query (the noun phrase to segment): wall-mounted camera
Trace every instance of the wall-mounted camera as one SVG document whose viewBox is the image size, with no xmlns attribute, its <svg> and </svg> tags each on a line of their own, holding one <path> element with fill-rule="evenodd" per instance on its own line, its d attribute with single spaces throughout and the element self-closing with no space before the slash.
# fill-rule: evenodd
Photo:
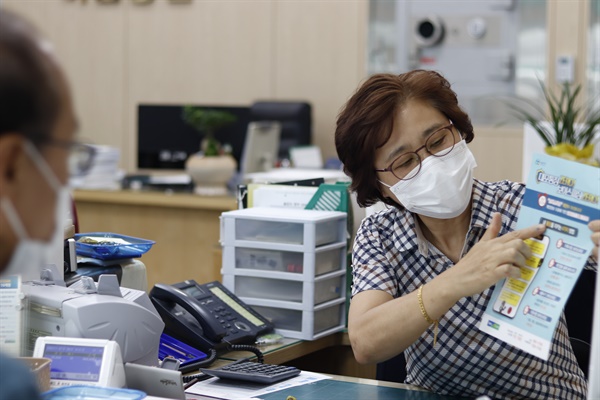
<svg viewBox="0 0 600 400">
<path fill-rule="evenodd" d="M 445 32 L 443 21 L 438 16 L 428 16 L 426 17 L 420 18 L 415 21 L 415 29 L 414 33 L 417 44 L 421 47 L 429 47 L 434 46 L 442 42 Z"/>
</svg>

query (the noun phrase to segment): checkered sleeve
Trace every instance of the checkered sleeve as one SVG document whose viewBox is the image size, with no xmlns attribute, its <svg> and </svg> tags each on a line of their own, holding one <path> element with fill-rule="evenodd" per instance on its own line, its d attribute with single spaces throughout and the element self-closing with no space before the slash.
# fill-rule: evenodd
<svg viewBox="0 0 600 400">
<path fill-rule="evenodd" d="M 584 268 L 588 270 L 592 270 L 598 272 L 598 263 L 590 256 L 588 259 Z"/>
<path fill-rule="evenodd" d="M 426 388 L 439 394 L 474 397 L 484 393 L 495 399 L 512 399 L 539 398 L 558 400 L 585 398 L 586 386 L 585 378 L 571 349 L 564 315 L 559 321 L 548 360 L 544 361 L 524 351 L 514 348 L 506 343 L 479 330 L 478 325 L 487 307 L 493 287 L 481 293 L 462 298 L 439 320 L 437 344 L 433 347 L 433 326 L 404 351 L 407 362 L 407 383 Z M 355 239 L 352 260 L 353 282 L 352 295 L 367 290 L 382 290 L 396 297 L 409 293 L 425 282 L 453 267 L 452 261 L 436 248 L 423 240 L 414 217 L 410 213 L 391 208 L 365 218 L 361 224 Z M 501 213 L 503 224 L 500 235 L 515 230 L 525 188 L 524 184 L 505 181 L 490 183 L 474 180 L 471 221 L 465 244 L 465 254 L 481 239 L 496 212 Z M 598 269 L 594 262 L 591 269 Z"/>
<path fill-rule="evenodd" d="M 387 252 L 383 243 L 378 227 L 381 222 L 381 217 L 372 216 L 364 219 L 357 233 L 353 247 L 352 264 L 352 272 L 353 276 L 352 289 L 352 297 L 360 292 L 367 290 L 382 290 L 387 292 L 396 298 L 398 286 L 398 283 L 394 267 L 390 262 L 387 256 Z"/>
</svg>

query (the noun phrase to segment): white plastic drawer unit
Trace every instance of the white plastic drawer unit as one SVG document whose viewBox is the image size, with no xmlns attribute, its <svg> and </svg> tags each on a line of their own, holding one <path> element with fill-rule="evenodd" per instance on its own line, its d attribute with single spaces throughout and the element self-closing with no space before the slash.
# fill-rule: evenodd
<svg viewBox="0 0 600 400">
<path fill-rule="evenodd" d="M 300 251 L 314 249 L 319 246 L 346 240 L 346 213 L 335 211 L 326 211 L 278 208 L 256 207 L 225 212 L 221 214 L 220 241 L 223 246 L 243 246 L 243 242 L 254 242 L 293 245 L 297 246 L 296 250 Z"/>
<path fill-rule="evenodd" d="M 316 278 L 312 281 L 277 279 L 270 275 L 269 277 L 263 276 L 223 275 L 223 284 L 237 296 L 244 299 L 250 298 L 259 299 L 274 300 L 289 303 L 294 303 L 301 304 L 303 309 L 311 310 L 317 305 L 335 299 L 341 299 L 345 298 L 346 270 L 340 270 Z M 287 304 L 293 306 L 293 304 Z"/>
<path fill-rule="evenodd" d="M 328 302 L 316 307 L 311 311 L 290 309 L 283 307 L 279 307 L 275 301 L 272 305 L 264 305 L 265 301 L 260 305 L 250 304 L 253 309 L 273 323 L 277 332 L 286 337 L 307 340 L 313 340 L 345 329 L 345 300 L 340 299 Z"/>
<path fill-rule="evenodd" d="M 248 270 L 282 272 L 290 273 L 298 276 L 303 275 L 305 280 L 314 280 L 314 277 L 338 270 L 345 270 L 346 262 L 346 242 L 341 242 L 319 247 L 312 252 L 303 252 L 246 247 L 223 246 L 223 274 L 230 274 L 242 273 Z"/>
</svg>

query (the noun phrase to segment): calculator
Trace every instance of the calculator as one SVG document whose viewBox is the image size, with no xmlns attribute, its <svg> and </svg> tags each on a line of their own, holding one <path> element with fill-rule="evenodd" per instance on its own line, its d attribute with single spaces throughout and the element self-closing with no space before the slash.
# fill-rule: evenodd
<svg viewBox="0 0 600 400">
<path fill-rule="evenodd" d="M 295 367 L 290 366 L 267 364 L 252 362 L 246 360 L 242 360 L 228 365 L 213 369 L 199 368 L 205 374 L 221 378 L 247 381 L 264 384 L 271 384 L 294 377 L 300 374 L 301 370 Z"/>
</svg>

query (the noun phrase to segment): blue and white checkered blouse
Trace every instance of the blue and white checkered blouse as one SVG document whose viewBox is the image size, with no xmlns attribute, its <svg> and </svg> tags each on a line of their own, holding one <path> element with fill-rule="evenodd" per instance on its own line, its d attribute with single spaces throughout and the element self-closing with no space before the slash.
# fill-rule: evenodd
<svg viewBox="0 0 600 400">
<path fill-rule="evenodd" d="M 480 331 L 478 326 L 493 291 L 493 286 L 480 294 L 462 298 L 440 319 L 437 346 L 433 348 L 433 325 L 404 352 L 407 362 L 407 383 L 417 385 L 441 394 L 470 396 L 485 395 L 495 399 L 584 399 L 587 389 L 587 382 L 571 349 L 564 314 L 560 318 L 553 340 L 548 362 L 544 361 Z M 365 218 L 360 227 L 353 248 L 353 295 L 366 290 L 383 290 L 396 298 L 412 292 L 453 265 L 451 260 L 424 239 L 413 215 L 405 210 L 390 208 Z M 473 189 L 472 216 L 463 254 L 469 251 L 483 236 L 495 212 L 502 214 L 502 235 L 515 229 L 525 187 L 523 184 L 506 181 L 488 183 L 475 180 Z M 587 267 L 597 269 L 596 264 Z"/>
</svg>

